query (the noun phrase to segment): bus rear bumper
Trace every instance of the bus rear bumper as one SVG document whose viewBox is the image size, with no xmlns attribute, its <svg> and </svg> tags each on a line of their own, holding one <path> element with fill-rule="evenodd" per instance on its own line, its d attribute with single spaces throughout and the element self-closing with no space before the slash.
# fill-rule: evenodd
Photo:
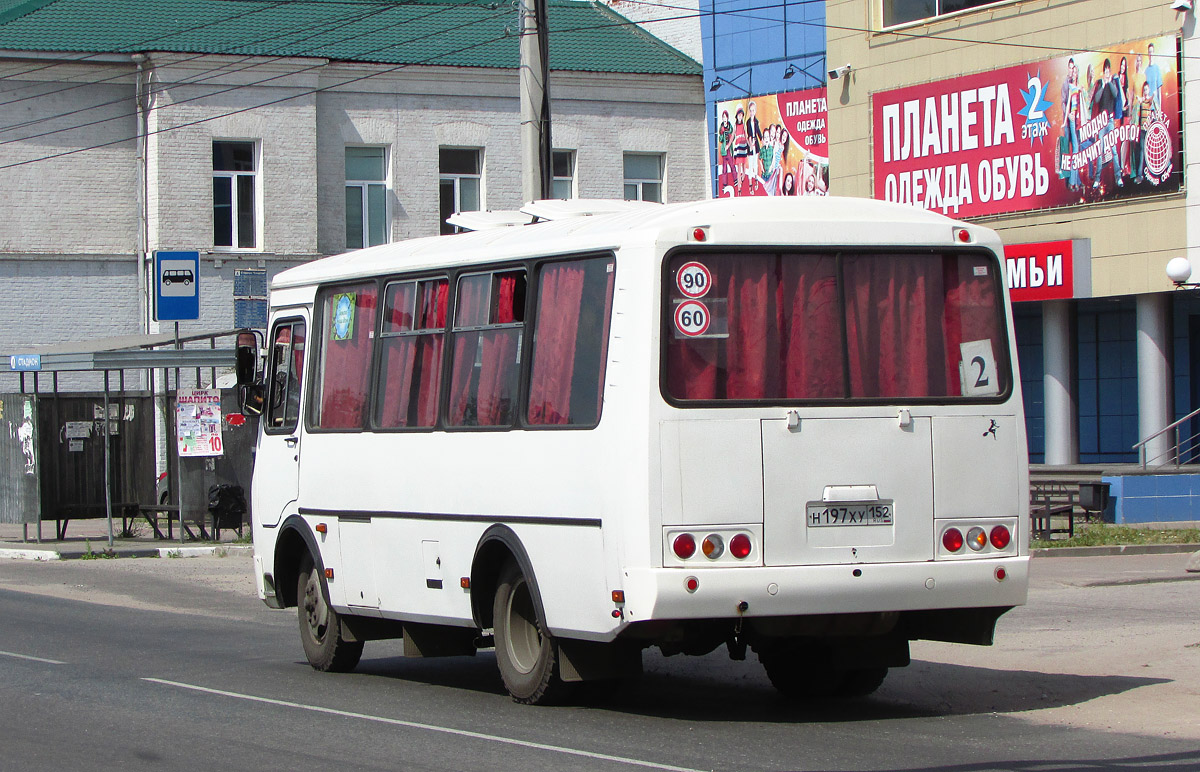
<svg viewBox="0 0 1200 772">
<path fill-rule="evenodd" d="M 629 569 L 626 574 L 624 620 L 629 623 L 652 620 L 711 619 L 745 617 L 776 617 L 962 608 L 1022 606 L 1027 600 L 1029 556 L 1004 558 L 910 563 L 769 567 Z M 695 579 L 696 589 L 689 591 L 689 579 Z"/>
</svg>

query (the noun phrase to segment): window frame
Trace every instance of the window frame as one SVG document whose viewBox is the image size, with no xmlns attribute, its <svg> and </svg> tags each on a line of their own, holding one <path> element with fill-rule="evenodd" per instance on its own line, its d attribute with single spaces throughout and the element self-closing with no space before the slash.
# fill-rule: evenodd
<svg viewBox="0 0 1200 772">
<path fill-rule="evenodd" d="M 369 180 L 345 177 L 345 189 L 358 188 L 359 196 L 362 207 L 362 226 L 363 242 L 360 246 L 352 246 L 349 241 L 349 233 L 346 233 L 346 250 L 355 250 L 390 243 L 392 238 L 390 193 L 392 189 L 391 149 L 389 145 L 344 145 L 343 161 L 351 149 L 378 149 L 383 151 L 383 180 Z M 380 186 L 383 190 L 383 210 L 381 214 L 383 229 L 383 241 L 377 244 L 370 243 L 370 233 L 371 217 L 369 201 L 369 191 L 372 186 Z"/>
<path fill-rule="evenodd" d="M 368 431 L 379 433 L 429 433 L 442 430 L 444 415 L 443 403 L 446 397 L 447 383 L 447 355 L 450 350 L 451 330 L 455 303 L 454 272 L 442 270 L 382 277 L 380 281 L 379 310 L 374 342 L 371 387 L 369 397 Z M 437 377 L 438 389 L 435 420 L 432 426 L 382 426 L 377 419 L 383 395 L 379 380 L 383 375 L 384 340 L 399 337 L 416 337 L 432 333 L 426 329 L 394 333 L 384 333 L 383 328 L 388 288 L 396 284 L 415 283 L 419 286 L 422 282 L 444 280 L 448 283 L 446 323 L 440 332 L 444 336 L 440 367 Z"/>
<path fill-rule="evenodd" d="M 360 433 L 369 430 L 374 402 L 374 380 L 377 376 L 376 369 L 380 349 L 376 344 L 379 335 L 381 312 L 380 307 L 382 284 L 380 277 L 366 277 L 357 279 L 347 279 L 316 285 L 312 310 L 312 329 L 320 334 L 309 339 L 308 384 L 303 399 L 304 428 L 307 433 L 321 434 Z M 318 384 L 322 374 L 317 370 L 324 361 L 326 340 L 325 335 L 328 319 L 321 299 L 325 293 L 366 285 L 373 286 L 376 293 L 375 319 L 367 337 L 372 346 L 369 353 L 364 410 L 365 418 L 358 427 L 321 427 L 316 423 Z"/>
<path fill-rule="evenodd" d="M 994 8 L 998 6 L 1014 5 L 1020 0 L 993 0 L 969 7 L 944 13 L 936 12 L 933 15 L 889 25 L 885 23 L 886 7 L 887 0 L 880 0 L 872 5 L 877 9 L 878 17 L 878 23 L 875 28 L 875 33 L 892 32 L 907 28 L 934 23 L 967 14 Z M 937 6 L 941 6 L 944 0 L 933 0 Z"/>
<path fill-rule="evenodd" d="M 577 174 L 577 151 L 569 149 L 557 149 L 552 151 L 551 173 L 552 183 L 551 197 L 555 198 L 553 189 L 556 183 L 566 183 L 569 188 L 569 196 L 565 200 L 571 200 L 578 197 Z M 565 176 L 554 175 L 554 159 L 556 157 L 566 157 L 569 169 L 569 174 Z"/>
<path fill-rule="evenodd" d="M 213 162 L 212 180 L 223 179 L 230 179 L 231 204 L 232 214 L 231 218 L 230 245 L 216 245 L 215 190 L 212 203 L 214 219 L 213 233 L 214 237 L 213 252 L 238 253 L 259 252 L 263 250 L 263 193 L 261 181 L 262 153 L 262 144 L 260 139 L 213 138 L 210 143 L 215 156 L 215 146 L 219 144 L 250 144 L 253 150 L 253 171 L 217 170 Z M 238 179 L 247 177 L 253 180 L 253 195 L 252 209 L 254 232 L 254 245 L 249 247 L 238 246 L 239 232 L 237 212 L 239 199 L 238 188 Z"/>
<path fill-rule="evenodd" d="M 683 245 L 670 250 L 662 257 L 659 318 L 660 332 L 658 369 L 659 392 L 663 401 L 675 408 L 688 409 L 788 407 L 852 407 L 910 405 L 957 406 L 1006 403 L 1013 394 L 1016 369 L 1009 329 L 1009 304 L 1005 300 L 1006 295 L 1001 260 L 986 247 L 949 245 L 935 247 L 894 245 L 882 246 L 849 245 L 805 246 L 782 244 L 764 245 L 749 247 L 702 247 Z M 846 347 L 846 310 L 842 262 L 846 252 L 857 256 L 883 254 L 923 256 L 932 255 L 969 255 L 985 257 L 992 267 L 991 276 L 999 306 L 999 332 L 1001 339 L 994 356 L 1005 365 L 1005 388 L 997 395 L 972 397 L 962 396 L 930 397 L 893 397 L 877 398 L 847 397 L 799 399 L 775 398 L 751 399 L 682 399 L 671 395 L 668 386 L 668 352 L 673 333 L 670 313 L 672 281 L 670 267 L 673 260 L 681 253 L 701 260 L 706 253 L 720 256 L 761 253 L 829 254 L 837 259 L 837 284 L 842 342 Z"/>
<path fill-rule="evenodd" d="M 307 392 L 306 383 L 309 373 L 309 355 L 310 340 L 307 320 L 302 315 L 290 313 L 295 309 L 289 309 L 289 314 L 276 319 L 269 328 L 271 333 L 268 340 L 267 371 L 265 381 L 265 401 L 263 421 L 264 435 L 294 435 L 304 421 Z M 289 350 L 295 352 L 295 329 L 297 324 L 305 328 L 304 351 L 304 360 L 300 369 L 291 371 L 292 378 L 299 372 L 300 378 L 300 390 L 297 415 L 292 423 L 279 426 L 271 426 L 271 400 L 275 378 L 275 370 L 271 367 L 276 335 L 283 326 L 291 327 Z M 287 415 L 285 407 L 284 416 L 286 422 Z"/>
<path fill-rule="evenodd" d="M 655 203 L 666 203 L 665 187 L 666 165 L 666 152 L 658 152 L 623 151 L 622 156 L 623 165 L 622 170 L 623 184 L 622 199 L 629 201 L 647 201 Z M 659 175 L 657 179 L 638 177 L 630 177 L 625 175 L 625 161 L 632 156 L 657 158 Z M 647 183 L 659 185 L 660 194 L 658 200 L 644 198 L 644 187 Z M 625 198 L 624 186 L 635 185 L 637 190 L 637 198 Z"/>
<path fill-rule="evenodd" d="M 454 210 L 451 215 L 464 211 L 461 207 L 462 179 L 472 179 L 477 182 L 478 208 L 469 211 L 485 211 L 486 207 L 484 187 L 483 182 L 485 158 L 485 148 L 481 147 L 459 146 L 438 146 L 439 168 L 438 177 L 439 193 L 438 197 L 439 205 L 439 231 L 441 235 L 449 235 L 460 231 L 457 227 L 448 225 L 446 221 L 447 217 L 441 217 L 441 188 L 444 183 L 451 182 L 453 186 Z M 471 151 L 475 153 L 477 173 L 443 172 L 440 155 L 443 150 Z"/>
</svg>

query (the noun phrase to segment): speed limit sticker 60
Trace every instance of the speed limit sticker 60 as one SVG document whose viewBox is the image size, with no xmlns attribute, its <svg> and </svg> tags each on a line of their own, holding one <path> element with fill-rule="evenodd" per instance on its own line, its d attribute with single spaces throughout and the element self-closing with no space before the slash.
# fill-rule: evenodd
<svg viewBox="0 0 1200 772">
<path fill-rule="evenodd" d="M 694 300 L 690 300 L 682 303 L 678 306 L 674 314 L 675 326 L 680 333 L 686 336 L 693 337 L 702 335 L 708 330 L 710 323 L 710 311 L 704 303 Z"/>
<path fill-rule="evenodd" d="M 711 273 L 706 266 L 698 262 L 689 262 L 681 266 L 677 274 L 677 287 L 682 294 L 690 298 L 701 298 L 709 291 L 712 281 Z"/>
</svg>

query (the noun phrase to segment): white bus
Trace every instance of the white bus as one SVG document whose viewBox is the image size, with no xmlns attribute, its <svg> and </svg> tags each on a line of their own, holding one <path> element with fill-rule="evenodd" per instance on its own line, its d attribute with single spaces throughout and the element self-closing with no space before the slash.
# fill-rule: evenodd
<svg viewBox="0 0 1200 772">
<path fill-rule="evenodd" d="M 908 665 L 910 640 L 926 639 L 990 646 L 997 617 L 1026 601 L 1029 551 L 1028 472 L 1023 411 L 999 241 L 993 231 L 901 205 L 839 198 L 756 198 L 664 205 L 541 203 L 523 209 L 525 224 L 390 244 L 323 259 L 281 273 L 272 281 L 265 383 L 252 383 L 254 366 L 243 348 L 240 377 L 263 410 L 253 483 L 255 570 L 260 597 L 272 608 L 297 607 L 303 648 L 313 668 L 342 672 L 355 667 L 367 640 L 401 637 L 408 656 L 470 655 L 492 646 L 505 687 L 519 703 L 551 702 L 579 681 L 617 679 L 640 671 L 642 649 L 702 655 L 724 645 L 736 659 L 753 650 L 780 691 L 800 697 L 864 695 L 877 688 L 890 668 Z"/>
</svg>

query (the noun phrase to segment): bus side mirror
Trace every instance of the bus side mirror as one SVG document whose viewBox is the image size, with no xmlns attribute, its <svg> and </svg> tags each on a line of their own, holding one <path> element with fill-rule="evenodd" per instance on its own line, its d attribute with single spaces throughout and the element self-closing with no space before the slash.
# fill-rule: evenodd
<svg viewBox="0 0 1200 772">
<path fill-rule="evenodd" d="M 236 378 L 238 386 L 246 386 L 254 384 L 258 378 L 258 348 L 256 335 L 252 332 L 240 332 L 237 337 L 236 352 Z"/>
<path fill-rule="evenodd" d="M 239 400 L 243 413 L 258 416 L 262 414 L 264 402 L 264 385 L 259 381 L 258 364 L 259 359 L 257 335 L 253 332 L 247 331 L 239 333 L 237 337 L 235 367 L 237 384 L 239 388 Z"/>
</svg>

